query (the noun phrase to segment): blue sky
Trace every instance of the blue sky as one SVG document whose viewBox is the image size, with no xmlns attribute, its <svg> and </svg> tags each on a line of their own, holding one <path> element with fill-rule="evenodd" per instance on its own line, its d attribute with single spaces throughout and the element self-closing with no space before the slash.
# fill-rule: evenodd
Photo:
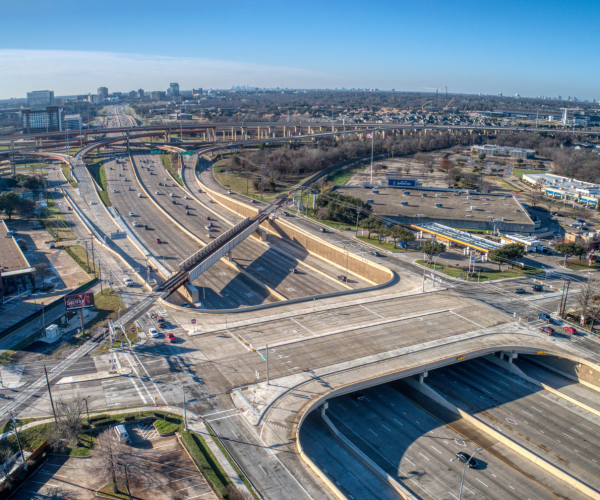
<svg viewBox="0 0 600 500">
<path fill-rule="evenodd" d="M 166 89 L 171 81 L 177 81 L 182 88 L 228 88 L 234 85 L 302 87 L 366 87 L 414 91 L 424 87 L 448 87 L 448 92 L 565 96 L 569 95 L 584 99 L 600 98 L 597 82 L 599 78 L 597 24 L 600 14 L 600 2 L 586 1 L 428 1 L 314 1 L 262 0 L 225 2 L 133 0 L 86 2 L 67 0 L 23 0 L 19 2 L 3 2 L 0 36 L 0 98 L 23 97 L 28 90 L 46 88 L 62 94 L 95 92 L 98 85 L 121 91 Z"/>
</svg>

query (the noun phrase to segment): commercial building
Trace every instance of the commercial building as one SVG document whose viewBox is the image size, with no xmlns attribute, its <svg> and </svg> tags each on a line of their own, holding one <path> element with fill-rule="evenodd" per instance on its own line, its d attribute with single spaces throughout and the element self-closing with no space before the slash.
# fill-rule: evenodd
<svg viewBox="0 0 600 500">
<path fill-rule="evenodd" d="M 193 118 L 192 114 L 186 113 L 176 113 L 172 114 L 169 114 L 168 117 L 171 120 L 192 120 Z"/>
<path fill-rule="evenodd" d="M 458 230 L 436 223 L 413 224 L 412 227 L 420 231 L 434 235 L 436 239 L 446 244 L 447 247 L 451 247 L 454 245 L 462 246 L 470 249 L 479 251 L 486 254 L 503 246 L 503 244 L 463 231 Z"/>
<path fill-rule="evenodd" d="M 64 128 L 67 130 L 80 130 L 82 125 L 82 120 L 80 114 L 73 114 L 69 115 L 64 115 Z"/>
<path fill-rule="evenodd" d="M 192 91 L 192 95 L 195 97 L 198 96 L 202 96 L 203 94 L 203 89 L 201 88 L 197 89 L 193 89 Z"/>
<path fill-rule="evenodd" d="M 145 93 L 143 89 L 138 89 L 137 94 L 139 95 L 137 96 L 141 98 L 145 97 Z"/>
<path fill-rule="evenodd" d="M 27 93 L 27 106 L 30 108 L 39 108 L 54 105 L 54 91 L 42 90 L 44 91 L 35 91 Z"/>
<path fill-rule="evenodd" d="M 99 94 L 95 95 L 91 94 L 92 95 L 88 95 L 87 98 L 88 102 L 92 103 L 93 104 L 99 104 L 104 101 L 104 96 Z"/>
<path fill-rule="evenodd" d="M 543 186 L 546 195 L 565 200 L 586 204 L 590 206 L 595 207 L 600 199 L 600 184 L 590 183 L 552 174 L 542 173 L 540 174 L 524 174 L 522 180 L 531 185 L 539 184 Z"/>
<path fill-rule="evenodd" d="M 104 87 L 99 87 L 97 90 L 97 94 L 102 96 L 107 97 L 108 95 L 108 88 Z"/>
<path fill-rule="evenodd" d="M 2 298 L 11 293 L 23 292 L 34 287 L 35 285 L 34 269 L 30 264 L 15 240 L 9 233 L 5 222 L 1 220 L 0 229 L 0 261 L 1 267 L 0 271 L 2 284 L 0 288 L 2 289 Z"/>
<path fill-rule="evenodd" d="M 530 234 L 536 230 L 536 224 L 529 216 L 524 208 L 514 196 L 506 194 L 491 194 L 436 188 L 418 188 L 406 187 L 402 188 L 384 187 L 373 189 L 355 186 L 335 186 L 334 192 L 357 198 L 371 205 L 373 214 L 382 218 L 389 224 L 421 225 L 427 223 L 436 223 L 453 228 L 495 230 L 505 232 Z"/>
<path fill-rule="evenodd" d="M 45 109 L 23 109 L 22 112 L 23 134 L 50 132 L 62 131 L 62 115 L 63 109 L 56 106 L 49 106 Z"/>
<path fill-rule="evenodd" d="M 133 90 L 129 92 L 128 95 L 129 98 L 134 98 L 138 97 L 138 92 Z"/>
<path fill-rule="evenodd" d="M 167 89 L 167 94 L 171 97 L 179 97 L 180 95 L 179 83 L 170 83 L 170 86 L 168 90 Z"/>
<path fill-rule="evenodd" d="M 490 145 L 485 145 L 479 146 L 474 144 L 471 148 L 471 152 L 478 154 L 484 154 L 487 156 L 507 156 L 509 157 L 526 159 L 535 157 L 535 151 L 533 150 L 500 146 Z"/>
<path fill-rule="evenodd" d="M 166 92 L 162 91 L 152 91 L 150 95 L 151 95 L 151 99 L 156 100 L 161 100 L 165 99 L 166 95 Z"/>
</svg>

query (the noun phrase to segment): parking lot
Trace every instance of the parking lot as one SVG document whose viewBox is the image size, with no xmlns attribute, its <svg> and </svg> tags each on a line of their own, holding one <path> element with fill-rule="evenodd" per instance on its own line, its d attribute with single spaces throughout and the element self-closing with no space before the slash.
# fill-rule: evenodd
<svg viewBox="0 0 600 500">
<path fill-rule="evenodd" d="M 212 500 L 217 498 L 175 435 L 162 438 L 157 434 L 151 422 L 127 425 L 130 438 L 131 455 L 125 458 L 129 464 L 129 478 L 132 497 L 139 499 L 166 500 L 170 499 L 183 500 L 201 499 Z M 19 490 L 13 498 L 17 500 L 45 499 L 50 498 L 87 499 L 96 498 L 96 492 L 104 483 L 99 479 L 92 458 L 72 458 L 50 455 L 48 459 Z"/>
</svg>

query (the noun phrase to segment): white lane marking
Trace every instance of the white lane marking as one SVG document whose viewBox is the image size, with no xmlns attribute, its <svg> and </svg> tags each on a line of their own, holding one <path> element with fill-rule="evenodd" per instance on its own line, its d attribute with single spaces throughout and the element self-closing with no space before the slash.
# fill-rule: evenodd
<svg viewBox="0 0 600 500">
<path fill-rule="evenodd" d="M 390 433 L 391 431 L 391 429 L 390 429 L 383 424 L 382 423 L 382 427 L 389 431 Z"/>
<path fill-rule="evenodd" d="M 485 389 L 481 388 L 483 391 L 491 395 L 492 395 L 492 392 L 488 391 Z"/>
<path fill-rule="evenodd" d="M 316 334 L 304 325 L 298 321 L 294 318 L 289 318 L 301 327 L 307 331 L 314 336 L 316 336 Z"/>
<path fill-rule="evenodd" d="M 426 456 L 423 454 L 419 452 L 419 454 L 425 458 L 429 461 L 431 460 Z"/>
<path fill-rule="evenodd" d="M 176 492 L 181 491 L 192 488 L 196 486 L 198 486 L 206 483 L 198 483 L 191 486 L 188 486 L 188 487 L 177 490 L 176 491 Z"/>
<path fill-rule="evenodd" d="M 482 482 L 479 478 L 474 478 L 477 480 L 486 487 L 488 487 L 486 484 Z"/>
<path fill-rule="evenodd" d="M 510 387 L 510 385 L 502 381 L 497 381 L 500 383 L 509 387 Z"/>
<path fill-rule="evenodd" d="M 542 402 L 540 402 L 541 404 L 550 408 L 550 406 Z"/>
<path fill-rule="evenodd" d="M 44 474 L 48 474 L 52 475 L 56 477 L 61 477 L 68 478 L 68 476 L 60 475 L 56 474 L 52 472 L 48 472 L 40 471 L 40 473 Z"/>
<path fill-rule="evenodd" d="M 531 406 L 531 408 L 541 413 L 543 413 L 543 411 L 536 408 L 537 407 Z"/>
<path fill-rule="evenodd" d="M 190 500 L 204 496 L 205 496 L 212 493 L 212 491 L 209 491 L 209 492 L 202 494 L 191 497 L 186 497 L 185 500 Z"/>
<path fill-rule="evenodd" d="M 344 410 L 346 410 L 346 408 L 342 405 L 338 403 L 339 406 Z"/>
<path fill-rule="evenodd" d="M 582 435 L 584 434 L 579 431 L 571 427 L 571 431 L 572 429 L 575 433 L 576 432 L 578 433 Z"/>
<path fill-rule="evenodd" d="M 229 412 L 234 411 L 238 411 L 238 409 L 236 408 L 233 409 L 225 410 L 212 413 L 208 414 L 202 415 L 202 419 L 203 418 L 213 415 Z"/>
<path fill-rule="evenodd" d="M 368 430 L 374 434 L 374 435 L 378 436 L 378 434 L 373 431 L 373 430 L 369 428 Z"/>
<path fill-rule="evenodd" d="M 394 418 L 393 420 L 400 425 L 403 426 L 403 423 L 400 422 Z"/>
<path fill-rule="evenodd" d="M 236 414 L 222 417 L 209 420 L 206 421 L 208 422 L 216 421 L 218 420 L 230 418 L 239 416 L 239 413 Z"/>
<path fill-rule="evenodd" d="M 575 438 L 563 432 L 562 434 L 571 439 L 574 440 Z"/>
<path fill-rule="evenodd" d="M 359 305 L 362 307 L 373 314 L 385 320 L 386 318 L 383 316 L 370 309 L 365 306 L 361 304 Z"/>
<path fill-rule="evenodd" d="M 533 418 L 535 417 L 531 414 L 523 410 L 522 411 L 522 412 L 532 417 Z"/>
<path fill-rule="evenodd" d="M 451 310 L 449 310 L 449 312 L 459 317 L 476 325 L 481 328 L 485 328 L 484 326 L 480 325 L 477 323 Z"/>
<path fill-rule="evenodd" d="M 438 449 L 433 446 L 430 447 L 432 448 L 439 453 L 442 454 L 442 452 L 438 450 Z"/>
</svg>

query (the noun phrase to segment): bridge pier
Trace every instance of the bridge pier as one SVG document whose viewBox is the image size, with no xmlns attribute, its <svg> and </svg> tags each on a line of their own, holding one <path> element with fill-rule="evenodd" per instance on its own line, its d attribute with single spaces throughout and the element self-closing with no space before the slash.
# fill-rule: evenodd
<svg viewBox="0 0 600 500">
<path fill-rule="evenodd" d="M 419 383 L 422 384 L 424 383 L 424 379 L 428 376 L 428 371 L 426 371 L 424 372 L 419 374 Z"/>
<path fill-rule="evenodd" d="M 231 251 L 227 253 L 227 257 L 229 262 L 233 261 L 232 260 L 232 253 Z"/>
</svg>

